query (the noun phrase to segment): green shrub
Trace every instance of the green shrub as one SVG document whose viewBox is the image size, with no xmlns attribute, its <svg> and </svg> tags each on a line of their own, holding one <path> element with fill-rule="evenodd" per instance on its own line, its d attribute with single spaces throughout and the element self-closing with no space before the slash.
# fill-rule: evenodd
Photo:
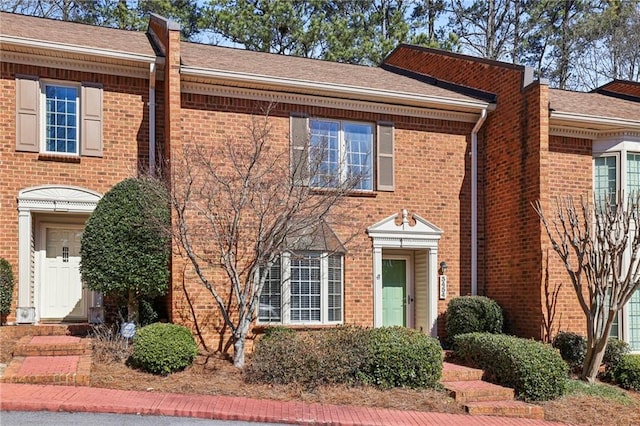
<svg viewBox="0 0 640 426">
<path fill-rule="evenodd" d="M 342 383 L 365 383 L 383 387 L 405 386 L 410 387 L 434 387 L 440 378 L 442 369 L 442 351 L 439 344 L 436 340 L 417 331 L 398 327 L 392 328 L 366 329 L 359 327 L 344 326 L 325 330 L 308 332 L 294 332 L 280 328 L 270 328 L 257 343 L 249 364 L 245 370 L 245 380 L 250 381 L 277 384 L 300 383 L 307 387 L 314 387 L 321 384 Z"/>
<path fill-rule="evenodd" d="M 605 378 L 612 379 L 612 373 L 615 368 L 621 361 L 625 355 L 629 353 L 630 348 L 629 344 L 622 340 L 615 338 L 608 338 L 607 344 L 603 358 L 602 362 L 605 366 Z"/>
<path fill-rule="evenodd" d="M 640 391 L 640 355 L 623 355 L 613 370 L 613 376 L 617 384 L 622 388 L 636 391 Z"/>
<path fill-rule="evenodd" d="M 14 287 L 14 278 L 11 265 L 6 259 L 0 257 L 0 315 L 4 316 L 10 313 Z"/>
<path fill-rule="evenodd" d="M 513 388 L 520 399 L 527 401 L 543 401 L 557 398 L 563 395 L 567 381 L 568 367 L 557 351 L 550 346 L 539 342 L 510 336 L 485 333 L 472 333 L 455 336 L 454 340 L 455 356 L 484 370 L 489 379 L 501 385 Z"/>
<path fill-rule="evenodd" d="M 552 344 L 553 347 L 559 350 L 562 359 L 568 363 L 572 370 L 582 367 L 586 355 L 587 343 L 585 338 L 577 333 L 561 331 L 554 337 Z"/>
<path fill-rule="evenodd" d="M 140 299 L 152 299 L 167 292 L 169 278 L 170 236 L 168 231 L 170 220 L 170 213 L 167 193 L 159 181 L 149 178 L 131 178 L 118 183 L 104 195 L 87 221 L 81 240 L 81 257 L 80 270 L 83 282 L 90 289 L 119 299 L 118 303 L 128 303 L 128 321 L 137 321 L 138 305 Z"/>
<path fill-rule="evenodd" d="M 345 326 L 324 330 L 305 332 L 298 332 L 282 327 L 270 327 L 265 330 L 265 335 L 257 342 L 249 364 L 245 369 L 245 380 L 252 382 L 263 382 L 277 384 L 299 383 L 309 388 L 328 383 L 354 383 L 359 379 L 358 375 L 366 362 L 368 354 L 368 330 L 358 327 Z"/>
<path fill-rule="evenodd" d="M 442 350 L 438 341 L 416 330 L 399 327 L 384 327 L 371 330 L 369 341 L 369 357 L 368 364 L 364 372 L 364 381 L 384 388 L 397 387 L 406 387 L 417 388 L 434 387 L 439 381 L 442 371 Z"/>
<path fill-rule="evenodd" d="M 166 375 L 184 369 L 192 363 L 198 352 L 198 347 L 189 329 L 179 325 L 166 323 L 156 323 L 141 328 L 136 333 L 133 339 L 133 352 L 131 356 L 131 364 L 154 374 Z"/>
<path fill-rule="evenodd" d="M 501 307 L 493 300 L 483 296 L 463 296 L 452 299 L 448 305 L 446 315 L 446 331 L 449 342 L 453 341 L 454 336 L 461 334 L 476 332 L 501 333 L 503 328 L 504 319 Z"/>
</svg>

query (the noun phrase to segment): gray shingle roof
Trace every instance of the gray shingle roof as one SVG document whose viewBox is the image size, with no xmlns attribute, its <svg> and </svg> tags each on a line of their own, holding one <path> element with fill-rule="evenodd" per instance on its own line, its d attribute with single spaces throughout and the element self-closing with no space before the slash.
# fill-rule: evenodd
<svg viewBox="0 0 640 426">
<path fill-rule="evenodd" d="M 347 64 L 260 52 L 232 48 L 189 43 L 181 43 L 181 56 L 183 66 L 271 77 L 347 86 L 396 92 L 461 100 L 477 101 L 477 99 L 452 91 L 423 83 L 413 79 L 399 75 L 381 68 Z"/>
<path fill-rule="evenodd" d="M 640 103 L 625 100 L 603 95 L 598 93 L 593 93 L 575 92 L 556 89 L 550 89 L 550 108 L 555 111 L 616 119 L 632 120 L 640 123 Z"/>
<path fill-rule="evenodd" d="M 0 35 L 18 37 L 27 39 L 58 43 L 89 48 L 102 49 L 133 54 L 155 56 L 154 51 L 145 33 L 136 31 L 129 31 L 55 20 L 8 13 L 0 12 Z"/>
</svg>

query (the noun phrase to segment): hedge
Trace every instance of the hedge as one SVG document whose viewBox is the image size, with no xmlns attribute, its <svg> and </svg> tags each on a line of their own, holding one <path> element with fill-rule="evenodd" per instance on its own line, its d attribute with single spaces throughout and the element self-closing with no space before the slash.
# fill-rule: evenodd
<svg viewBox="0 0 640 426">
<path fill-rule="evenodd" d="M 557 351 L 549 345 L 534 341 L 510 336 L 485 333 L 471 333 L 455 336 L 454 341 L 455 355 L 462 360 L 483 369 L 491 381 L 504 386 L 513 388 L 518 398 L 527 401 L 541 401 L 555 399 L 564 394 L 568 373 L 568 367 Z"/>
</svg>

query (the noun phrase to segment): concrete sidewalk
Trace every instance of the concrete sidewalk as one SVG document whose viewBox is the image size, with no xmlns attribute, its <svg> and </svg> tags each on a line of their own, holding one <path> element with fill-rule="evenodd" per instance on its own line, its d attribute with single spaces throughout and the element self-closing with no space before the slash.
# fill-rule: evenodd
<svg viewBox="0 0 640 426">
<path fill-rule="evenodd" d="M 118 390 L 76 386 L 35 385 L 0 383 L 0 410 L 15 411 L 55 411 L 158 415 L 212 419 L 249 421 L 273 423 L 334 425 L 437 425 L 449 426 L 462 425 L 468 426 L 493 425 L 533 426 L 538 425 L 560 425 L 562 424 L 528 419 L 507 418 L 393 410 L 368 407 L 361 407 L 254 399 L 237 397 L 177 394 Z"/>
</svg>

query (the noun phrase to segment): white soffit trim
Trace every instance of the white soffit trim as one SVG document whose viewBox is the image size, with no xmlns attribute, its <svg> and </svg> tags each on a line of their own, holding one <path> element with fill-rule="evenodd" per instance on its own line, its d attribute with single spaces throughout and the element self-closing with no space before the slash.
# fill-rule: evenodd
<svg viewBox="0 0 640 426">
<path fill-rule="evenodd" d="M 149 75 L 148 65 L 146 64 L 142 67 L 120 64 L 113 64 L 75 59 L 50 56 L 46 56 L 38 54 L 33 54 L 0 50 L 3 62 L 62 69 L 77 71 L 137 78 L 148 79 Z"/>
<path fill-rule="evenodd" d="M 55 42 L 31 39 L 6 35 L 0 35 L 0 45 L 5 43 L 11 45 L 36 49 L 53 50 L 57 52 L 61 52 L 72 53 L 91 56 L 97 56 L 115 59 L 132 61 L 137 62 L 154 63 L 156 60 L 156 55 L 149 55 L 106 49 L 102 49 Z"/>
<path fill-rule="evenodd" d="M 606 117 L 572 113 L 557 111 L 552 111 L 550 115 L 550 134 L 558 136 L 568 136 L 592 139 L 630 134 L 633 135 L 640 133 L 640 120 Z"/>
<path fill-rule="evenodd" d="M 383 102 L 400 103 L 410 103 L 427 107 L 462 111 L 467 112 L 479 112 L 490 107 L 489 103 L 478 100 L 467 100 L 402 92 L 398 92 L 381 89 L 374 89 L 354 86 L 294 79 L 228 71 L 221 71 L 196 67 L 182 66 L 181 75 L 213 79 L 239 84 L 256 84 L 289 90 L 304 90 L 311 91 L 328 96 L 358 98 Z"/>
<path fill-rule="evenodd" d="M 183 81 L 181 85 L 181 93 L 187 93 L 262 101 L 331 108 L 385 114 L 408 116 L 441 120 L 473 123 L 477 122 L 480 111 L 476 113 L 462 112 L 439 109 L 374 102 L 331 97 L 253 89 L 247 89 L 235 87 Z"/>
<path fill-rule="evenodd" d="M 552 125 L 549 129 L 549 134 L 552 136 L 558 136 L 571 137 L 583 139 L 595 139 L 627 137 L 634 137 L 632 138 L 640 137 L 640 130 L 615 129 L 597 130 L 586 128 L 563 126 L 556 126 Z"/>
</svg>

